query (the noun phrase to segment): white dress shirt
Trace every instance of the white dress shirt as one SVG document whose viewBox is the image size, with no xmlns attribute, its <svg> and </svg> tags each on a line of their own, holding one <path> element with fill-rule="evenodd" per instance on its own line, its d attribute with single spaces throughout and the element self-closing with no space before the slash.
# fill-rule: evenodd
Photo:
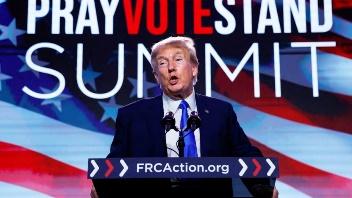
<svg viewBox="0 0 352 198">
<path fill-rule="evenodd" d="M 180 122 L 182 114 L 182 110 L 178 108 L 182 100 L 174 100 L 167 96 L 168 95 L 163 94 L 162 98 L 163 102 L 163 105 L 164 115 L 169 112 L 171 111 L 174 115 L 175 120 L 177 129 L 178 128 L 180 128 Z M 172 129 L 166 134 L 166 139 L 167 151 L 168 157 L 178 157 L 178 149 L 176 145 L 177 140 L 178 142 L 179 136 L 179 132 L 176 131 Z M 189 105 L 189 107 L 187 110 L 188 116 L 193 111 L 197 111 L 196 101 L 195 97 L 195 93 L 194 90 L 193 90 L 191 95 L 184 99 Z M 199 158 L 201 156 L 200 149 L 200 133 L 198 128 L 194 133 L 197 149 L 197 154 Z"/>
</svg>

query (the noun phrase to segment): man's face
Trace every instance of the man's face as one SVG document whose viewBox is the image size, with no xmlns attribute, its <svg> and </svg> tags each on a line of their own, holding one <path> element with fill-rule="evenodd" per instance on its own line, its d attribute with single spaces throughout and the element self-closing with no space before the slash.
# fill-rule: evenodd
<svg viewBox="0 0 352 198">
<path fill-rule="evenodd" d="M 187 50 L 183 48 L 176 47 L 170 46 L 166 46 L 160 49 L 156 57 L 156 63 L 154 67 L 154 75 L 157 81 L 161 86 L 164 93 L 170 97 L 178 99 L 187 97 L 192 93 L 193 87 L 193 79 L 198 73 L 198 66 L 190 62 L 190 56 Z"/>
</svg>

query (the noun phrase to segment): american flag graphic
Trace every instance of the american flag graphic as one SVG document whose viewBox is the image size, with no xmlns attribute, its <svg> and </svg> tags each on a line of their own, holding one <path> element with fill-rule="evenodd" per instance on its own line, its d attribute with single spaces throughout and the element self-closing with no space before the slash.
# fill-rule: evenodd
<svg viewBox="0 0 352 198">
<path fill-rule="evenodd" d="M 50 35 L 50 18 L 37 19 L 38 33 L 34 35 L 26 34 L 26 3 L 12 0 L 0 0 L 0 197 L 88 197 L 92 183 L 87 178 L 88 158 L 103 158 L 108 154 L 114 131 L 114 121 L 118 113 L 118 108 L 137 99 L 136 51 L 138 42 L 143 42 L 148 48 L 155 42 L 172 34 L 161 36 L 129 36 L 120 29 L 117 35 L 108 36 L 84 35 Z M 270 34 L 260 37 L 237 34 L 230 36 L 201 36 L 189 34 L 196 42 L 200 64 L 200 74 L 196 90 L 204 91 L 204 43 L 210 42 L 227 66 L 233 71 L 253 42 L 258 42 L 260 46 L 260 84 L 261 98 L 253 97 L 253 66 L 250 60 L 232 83 L 222 69 L 213 60 L 212 71 L 212 96 L 230 102 L 233 106 L 240 124 L 254 145 L 258 147 L 266 156 L 278 157 L 280 166 L 280 177 L 275 184 L 281 197 L 352 197 L 352 60 L 352 17 L 351 13 L 352 3 L 346 0 L 333 0 L 333 26 L 330 32 L 322 34 Z M 65 76 L 66 84 L 63 94 L 51 99 L 36 99 L 24 93 L 22 89 L 25 85 L 36 92 L 47 93 L 57 89 L 59 83 L 55 77 L 35 71 L 29 68 L 25 60 L 26 50 L 36 42 L 55 42 L 66 50 L 62 53 L 57 53 L 53 50 L 38 50 L 32 55 L 32 59 L 36 64 L 59 71 Z M 119 42 L 125 43 L 125 70 L 123 86 L 115 96 L 108 99 L 97 100 L 85 96 L 78 87 L 76 81 L 76 45 L 79 41 L 84 44 L 84 56 L 83 77 L 85 85 L 92 92 L 103 93 L 112 89 L 117 80 L 117 47 Z M 318 48 L 319 97 L 312 97 L 311 55 L 309 48 L 292 48 L 289 43 L 302 41 L 336 41 L 336 47 L 326 48 Z M 153 78 L 149 62 L 144 59 L 143 96 L 150 97 L 160 94 L 160 90 Z M 273 42 L 280 42 L 281 83 L 282 97 L 275 97 L 273 50 Z M 253 2 L 253 12 L 259 12 L 260 1 Z M 284 1 L 275 1 L 279 9 Z M 306 1 L 308 15 L 309 17 L 309 1 Z M 117 23 L 124 23 L 123 19 L 117 19 Z"/>
</svg>

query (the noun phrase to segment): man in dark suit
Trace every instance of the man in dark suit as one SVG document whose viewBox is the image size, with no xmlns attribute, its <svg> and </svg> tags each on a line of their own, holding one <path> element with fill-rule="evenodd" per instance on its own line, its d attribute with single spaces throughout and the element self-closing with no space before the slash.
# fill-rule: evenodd
<svg viewBox="0 0 352 198">
<path fill-rule="evenodd" d="M 185 144 L 184 157 L 223 157 L 262 156 L 261 152 L 255 147 L 251 145 L 239 124 L 232 107 L 229 103 L 216 99 L 196 94 L 193 87 L 197 80 L 198 68 L 198 61 L 195 50 L 193 40 L 187 37 L 170 37 L 155 44 L 152 48 L 151 59 L 154 76 L 163 91 L 163 95 L 148 99 L 143 99 L 119 109 L 118 116 L 116 120 L 116 131 L 108 158 L 117 157 L 178 157 L 180 151 L 177 146 L 179 132 L 172 130 L 166 133 L 160 122 L 166 113 L 172 112 L 176 121 L 176 126 L 182 126 L 183 113 L 197 112 L 202 122 L 200 128 L 189 134 Z M 102 197 L 120 195 L 123 190 L 129 196 L 139 195 L 146 196 L 165 196 L 169 197 L 200 196 L 233 197 L 231 179 L 147 179 L 125 179 L 108 181 L 100 180 L 93 180 L 98 192 Z M 244 183 L 253 195 L 272 197 L 273 189 L 270 185 L 270 180 L 264 179 L 243 179 Z"/>
</svg>

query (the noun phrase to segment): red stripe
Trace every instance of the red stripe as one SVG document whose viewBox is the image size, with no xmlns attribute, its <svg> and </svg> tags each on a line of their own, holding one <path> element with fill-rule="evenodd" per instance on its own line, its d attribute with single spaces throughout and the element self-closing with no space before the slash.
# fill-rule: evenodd
<svg viewBox="0 0 352 198">
<path fill-rule="evenodd" d="M 351 9 L 352 7 L 352 1 L 350 0 L 334 0 L 332 1 L 333 9 L 333 10 L 346 9 Z"/>
<path fill-rule="evenodd" d="M 300 36 L 290 36 L 291 40 L 297 42 L 315 42 L 332 41 L 336 41 L 336 47 L 323 47 L 318 49 L 320 50 L 329 53 L 348 58 L 352 59 L 352 40 L 343 37 L 334 33 L 330 32 L 331 33 L 317 34 L 313 34 L 309 36 L 304 37 Z"/>
<path fill-rule="evenodd" d="M 251 141 L 253 145 L 259 148 L 263 152 L 264 156 L 276 157 L 279 161 L 279 172 L 280 176 L 279 180 L 311 196 L 316 197 L 335 197 L 339 195 L 343 197 L 352 197 L 352 180 L 347 178 L 336 175 L 319 169 L 303 163 L 270 148 L 252 139 Z"/>
<path fill-rule="evenodd" d="M 231 82 L 223 71 L 219 68 L 215 74 L 215 83 L 217 91 L 226 96 L 244 105 L 251 107 L 260 111 L 284 118 L 289 120 L 314 126 L 322 127 L 350 134 L 352 134 L 352 126 L 350 123 L 352 116 L 352 97 L 339 94 L 334 94 L 320 90 L 320 94 L 319 98 L 314 98 L 312 95 L 312 89 L 297 85 L 293 83 L 282 81 L 282 98 L 275 98 L 274 85 L 274 78 L 261 74 L 260 79 L 261 98 L 254 98 L 253 77 L 246 71 L 242 70 L 233 83 Z"/>
<path fill-rule="evenodd" d="M 352 2 L 349 0 L 333 0 L 332 3 L 332 7 L 333 11 L 336 11 L 340 9 L 345 9 L 352 8 Z M 322 4 L 319 4 L 319 8 L 322 9 L 324 4 L 320 3 Z M 308 5 L 310 1 L 308 0 L 306 0 L 306 1 Z M 309 8 L 310 7 L 306 8 L 309 9 Z"/>
<path fill-rule="evenodd" d="M 91 181 L 87 179 L 87 173 L 84 171 L 34 151 L 15 145 L 3 142 L 0 142 L 0 149 L 1 153 L 0 164 L 0 180 L 3 181 L 28 188 L 55 197 L 72 197 L 83 196 L 88 197 L 90 191 Z"/>
</svg>

